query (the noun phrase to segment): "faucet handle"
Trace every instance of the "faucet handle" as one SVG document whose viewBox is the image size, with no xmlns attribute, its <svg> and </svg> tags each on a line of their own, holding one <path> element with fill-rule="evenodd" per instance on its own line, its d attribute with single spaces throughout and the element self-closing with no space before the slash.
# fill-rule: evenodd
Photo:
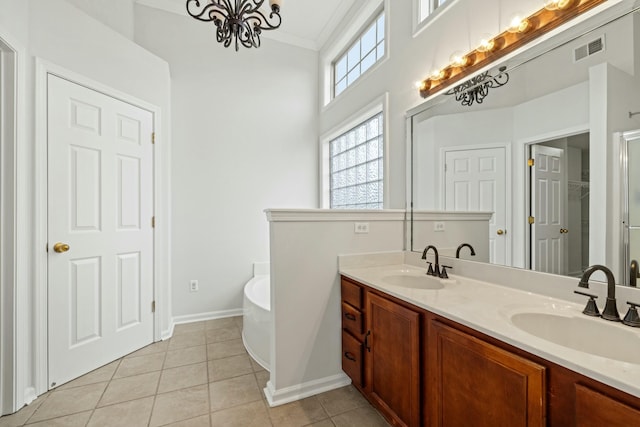
<svg viewBox="0 0 640 427">
<path fill-rule="evenodd" d="M 622 322 L 624 324 L 633 327 L 640 327 L 640 317 L 638 314 L 637 309 L 640 305 L 639 303 L 635 303 L 633 302 L 627 301 L 627 303 L 630 307 Z"/>
<path fill-rule="evenodd" d="M 452 269 L 454 268 L 450 266 L 441 265 L 441 271 L 439 277 L 443 279 L 447 279 L 449 278 L 446 270 L 447 268 Z"/>
<path fill-rule="evenodd" d="M 599 297 L 595 294 L 591 294 L 575 290 L 574 289 L 574 293 L 585 296 L 590 297 L 585 308 L 582 313 L 586 315 L 596 317 L 600 317 L 601 315 L 596 304 L 595 299 Z"/>
<path fill-rule="evenodd" d="M 435 275 L 433 268 L 433 266 L 432 262 L 427 262 L 428 266 L 428 270 L 426 274 L 431 276 Z"/>
</svg>

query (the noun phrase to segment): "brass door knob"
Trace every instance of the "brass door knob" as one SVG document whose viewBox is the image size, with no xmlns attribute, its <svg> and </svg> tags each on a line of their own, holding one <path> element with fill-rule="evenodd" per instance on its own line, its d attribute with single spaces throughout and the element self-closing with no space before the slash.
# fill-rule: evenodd
<svg viewBox="0 0 640 427">
<path fill-rule="evenodd" d="M 560 231 L 561 234 L 566 234 L 570 231 L 569 230 L 565 228 L 561 228 Z"/>
<path fill-rule="evenodd" d="M 63 253 L 69 251 L 70 247 L 68 244 L 60 242 L 57 242 L 53 247 L 54 251 L 57 253 Z"/>
<path fill-rule="evenodd" d="M 506 231 L 501 229 L 498 229 L 497 232 L 498 235 L 502 235 L 506 234 Z"/>
</svg>

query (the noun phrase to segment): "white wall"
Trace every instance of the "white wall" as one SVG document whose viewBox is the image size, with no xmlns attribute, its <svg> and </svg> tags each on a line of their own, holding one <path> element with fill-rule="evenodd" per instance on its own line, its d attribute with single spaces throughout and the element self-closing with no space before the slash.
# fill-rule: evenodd
<svg viewBox="0 0 640 427">
<path fill-rule="evenodd" d="M 267 396 L 270 403 L 279 404 L 311 395 L 349 383 L 341 368 L 341 344 L 340 283 L 338 271 L 338 255 L 369 252 L 402 251 L 404 244 L 404 211 L 333 211 L 327 210 L 293 211 L 274 210 L 267 212 L 270 220 L 271 274 L 271 305 L 273 316 L 271 344 L 271 373 Z M 354 234 L 355 221 L 370 223 L 369 234 Z"/>
<path fill-rule="evenodd" d="M 269 260 L 269 242 L 268 225 L 262 210 L 275 207 L 317 207 L 317 53 L 264 38 L 260 49 L 226 49 L 216 42 L 213 24 L 202 23 L 187 16 L 180 16 L 142 6 L 136 6 L 136 41 L 168 61 L 171 65 L 173 129 L 172 173 L 173 207 L 173 309 L 177 321 L 240 313 L 243 286 L 252 275 L 252 262 Z M 200 292 L 191 293 L 188 289 L 190 279 L 199 279 Z"/>
<path fill-rule="evenodd" d="M 26 320 L 20 324 L 17 381 L 16 409 L 36 395 L 46 391 L 46 349 L 41 346 L 42 340 L 36 333 L 36 322 L 47 312 L 37 303 L 47 299 L 43 271 L 36 267 L 46 267 L 46 255 L 44 251 L 46 238 L 46 223 L 43 212 L 46 206 L 43 202 L 46 189 L 42 181 L 36 183 L 35 176 L 43 176 L 42 160 L 46 160 L 45 141 L 35 134 L 36 110 L 42 106 L 34 102 L 36 74 L 34 56 L 76 74 L 158 107 L 164 120 L 157 123 L 159 143 L 156 147 L 156 167 L 160 172 L 169 170 L 168 166 L 170 89 L 169 70 L 166 62 L 151 54 L 63 0 L 0 0 L 0 32 L 6 32 L 25 48 L 21 76 L 24 80 L 24 89 L 20 98 L 22 115 L 18 132 L 25 143 L 20 149 L 18 162 L 19 208 L 18 216 L 25 226 L 18 229 L 20 246 L 18 256 L 25 260 L 17 272 L 20 279 L 15 285 L 25 296 L 24 304 L 17 307 L 18 317 Z M 156 254 L 159 260 L 157 279 L 159 288 L 159 310 L 165 317 L 160 319 L 160 330 L 169 329 L 169 299 L 170 245 L 168 241 L 168 227 L 161 225 L 156 234 L 156 242 L 161 249 Z M 156 198 L 156 214 L 167 223 L 170 217 L 168 192 L 163 192 Z M 159 180 L 158 188 L 169 188 L 168 181 Z"/>
<path fill-rule="evenodd" d="M 66 0 L 70 3 L 74 5 L 88 15 L 101 22 L 130 40 L 133 40 L 134 34 L 134 4 L 135 0 Z"/>
</svg>

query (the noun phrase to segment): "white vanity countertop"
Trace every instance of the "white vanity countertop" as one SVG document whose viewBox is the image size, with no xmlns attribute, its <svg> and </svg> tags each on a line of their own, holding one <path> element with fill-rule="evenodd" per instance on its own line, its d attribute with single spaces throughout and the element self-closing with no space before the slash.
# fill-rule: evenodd
<svg viewBox="0 0 640 427">
<path fill-rule="evenodd" d="M 340 274 L 429 311 L 457 322 L 560 365 L 640 398 L 640 328 L 632 328 L 621 324 L 587 316 L 582 314 L 585 304 L 578 304 L 560 299 L 458 276 L 451 274 L 440 282 L 442 289 L 423 289 L 419 287 L 390 285 L 388 276 L 407 276 L 424 277 L 427 269 L 401 263 L 365 267 L 341 262 Z M 593 352 L 579 351 L 538 337 L 524 331 L 512 323 L 511 316 L 518 313 L 546 313 L 569 318 L 578 317 L 577 321 L 587 329 L 581 346 L 593 347 Z M 602 343 L 602 334 L 612 335 L 619 334 L 625 338 L 609 344 Z M 619 355 L 619 360 L 595 355 L 600 349 Z M 623 317 L 627 307 L 619 300 L 618 305 Z M 621 350 L 615 349 L 619 343 Z M 441 279 L 431 278 L 437 282 Z"/>
</svg>

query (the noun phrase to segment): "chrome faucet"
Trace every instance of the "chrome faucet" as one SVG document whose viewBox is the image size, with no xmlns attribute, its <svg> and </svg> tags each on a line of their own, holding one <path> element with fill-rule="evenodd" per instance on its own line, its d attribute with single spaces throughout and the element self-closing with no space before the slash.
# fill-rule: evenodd
<svg viewBox="0 0 640 427">
<path fill-rule="evenodd" d="M 639 266 L 638 261 L 634 260 L 632 260 L 630 266 L 630 278 L 629 285 L 632 287 L 637 287 L 637 282 Z"/>
<path fill-rule="evenodd" d="M 432 264 L 433 263 L 429 263 L 429 267 L 426 275 L 436 276 L 434 277 L 440 277 L 441 273 L 440 272 L 439 257 L 438 252 L 436 247 L 432 245 L 428 245 L 424 250 L 422 256 L 422 260 L 427 260 L 427 252 L 432 248 L 435 256 L 435 269 Z"/>
<path fill-rule="evenodd" d="M 601 317 L 606 320 L 615 321 L 621 321 L 617 307 L 615 295 L 615 279 L 611 270 L 604 266 L 600 265 L 594 265 L 587 268 L 584 272 L 578 286 L 584 288 L 589 288 L 589 283 L 588 281 L 591 275 L 596 271 L 601 271 L 606 275 L 607 281 L 607 297 L 605 307 Z"/>
<path fill-rule="evenodd" d="M 476 254 L 474 248 L 469 244 L 467 243 L 463 243 L 459 245 L 456 251 L 456 258 L 460 258 L 460 252 L 462 248 L 467 247 L 470 249 L 470 254 L 471 256 L 475 256 Z"/>
</svg>

